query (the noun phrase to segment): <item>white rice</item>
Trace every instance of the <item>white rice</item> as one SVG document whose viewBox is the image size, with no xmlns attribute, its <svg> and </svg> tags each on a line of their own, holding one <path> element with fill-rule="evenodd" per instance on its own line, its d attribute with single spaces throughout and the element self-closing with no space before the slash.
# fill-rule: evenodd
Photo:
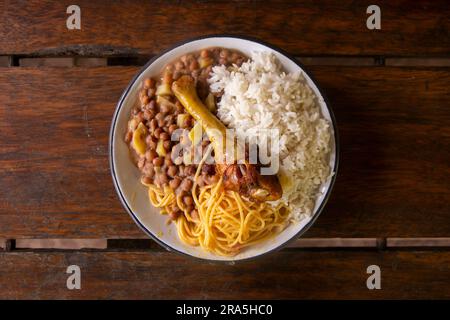
<svg viewBox="0 0 450 320">
<path fill-rule="evenodd" d="M 273 53 L 263 52 L 252 52 L 251 59 L 240 67 L 235 66 L 228 69 L 224 66 L 217 66 L 213 68 L 209 81 L 211 92 L 224 92 L 218 105 L 218 117 L 230 128 L 235 128 L 237 136 L 244 137 L 249 130 L 268 129 L 278 129 L 280 136 L 279 156 L 281 180 L 285 181 L 286 177 L 291 177 L 289 181 L 290 187 L 286 189 L 284 184 L 282 201 L 286 202 L 291 209 L 292 219 L 299 221 L 313 213 L 315 202 L 318 195 L 320 185 L 330 177 L 329 157 L 331 132 L 329 123 L 322 115 L 315 95 L 311 88 L 307 85 L 301 73 L 285 73 Z"/>
</svg>

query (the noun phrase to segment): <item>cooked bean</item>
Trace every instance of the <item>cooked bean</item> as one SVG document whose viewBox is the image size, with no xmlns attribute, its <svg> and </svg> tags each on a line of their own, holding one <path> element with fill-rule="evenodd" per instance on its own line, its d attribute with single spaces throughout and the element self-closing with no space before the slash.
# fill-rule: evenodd
<svg viewBox="0 0 450 320">
<path fill-rule="evenodd" d="M 157 121 L 162 120 L 164 120 L 165 115 L 163 113 L 159 112 L 155 115 L 155 118 Z"/>
<path fill-rule="evenodd" d="M 170 135 L 168 133 L 164 132 L 162 132 L 159 137 L 159 139 L 164 140 L 162 141 L 170 140 Z"/>
<path fill-rule="evenodd" d="M 194 202 L 192 196 L 186 196 L 184 197 L 183 198 L 183 203 L 187 206 L 193 205 Z"/>
<path fill-rule="evenodd" d="M 172 158 L 171 160 L 171 155 L 168 153 L 167 153 L 164 159 L 164 164 L 168 167 L 172 165 L 173 165 Z"/>
<path fill-rule="evenodd" d="M 173 80 L 175 81 L 179 79 L 182 75 L 183 74 L 179 71 L 175 71 L 173 75 Z"/>
<path fill-rule="evenodd" d="M 156 119 L 152 119 L 150 122 L 150 129 L 153 133 L 158 127 L 158 123 Z"/>
<path fill-rule="evenodd" d="M 158 176 L 160 184 L 165 184 L 169 182 L 169 179 L 166 173 L 164 172 L 162 172 L 158 174 Z"/>
<path fill-rule="evenodd" d="M 151 150 L 155 150 L 157 146 L 157 141 L 155 141 L 155 139 L 150 135 L 149 134 L 146 138 L 146 142 L 149 147 Z"/>
<path fill-rule="evenodd" d="M 155 114 L 155 112 L 151 110 L 145 110 L 143 113 L 144 119 L 146 120 L 150 120 L 154 118 Z"/>
<path fill-rule="evenodd" d="M 163 131 L 163 129 L 159 127 L 157 128 L 156 128 L 153 134 L 155 137 L 155 138 L 159 139 L 160 137 L 160 135 Z"/>
<path fill-rule="evenodd" d="M 189 65 L 189 69 L 191 72 L 199 68 L 199 64 L 198 64 L 197 60 L 192 60 L 194 61 L 191 61 Z"/>
<path fill-rule="evenodd" d="M 153 98 L 155 96 L 156 90 L 155 88 L 150 88 L 147 90 L 147 94 L 149 98 Z"/>
<path fill-rule="evenodd" d="M 152 78 L 148 78 L 146 79 L 145 79 L 144 83 L 144 87 L 147 88 L 153 88 L 155 86 L 155 82 Z"/>
<path fill-rule="evenodd" d="M 180 212 L 178 211 L 172 211 L 168 213 L 169 216 L 172 221 L 174 221 L 178 219 Z"/>
<path fill-rule="evenodd" d="M 174 190 L 178 188 L 182 181 L 182 179 L 181 178 L 176 176 L 177 177 L 173 177 L 175 178 L 169 182 L 169 186 Z"/>
<path fill-rule="evenodd" d="M 204 50 L 201 51 L 200 55 L 202 58 L 206 58 L 210 56 L 210 54 L 209 50 L 204 49 Z"/>
<path fill-rule="evenodd" d="M 186 212 L 190 213 L 194 210 L 194 206 L 192 205 L 188 205 L 190 206 L 186 206 L 185 211 L 186 209 Z"/>
<path fill-rule="evenodd" d="M 137 164 L 139 169 L 142 169 L 144 167 L 146 159 L 144 158 L 146 157 L 143 157 L 139 159 Z"/>
<path fill-rule="evenodd" d="M 202 169 L 202 173 L 204 173 L 208 175 L 213 175 L 215 172 L 215 166 L 213 164 L 209 164 L 205 163 L 204 165 L 203 163 Z"/>
<path fill-rule="evenodd" d="M 162 104 L 160 107 L 160 112 L 164 114 L 167 113 L 171 112 L 172 107 L 169 104 L 165 103 L 166 104 Z"/>
<path fill-rule="evenodd" d="M 153 179 L 151 177 L 147 176 L 146 175 L 143 179 L 143 181 L 144 183 L 149 184 L 153 183 Z"/>
<path fill-rule="evenodd" d="M 204 176 L 200 175 L 199 175 L 196 180 L 196 182 L 199 187 L 203 187 L 205 184 Z"/>
<path fill-rule="evenodd" d="M 168 71 L 169 72 L 165 72 L 163 78 L 163 83 L 167 84 L 171 84 L 173 80 L 172 73 Z"/>
<path fill-rule="evenodd" d="M 150 161 L 150 162 L 157 157 L 158 157 L 158 154 L 153 150 L 147 150 L 145 154 L 145 156 L 146 160 Z"/>
<path fill-rule="evenodd" d="M 187 178 L 185 178 L 181 184 L 180 186 L 183 191 L 187 191 L 186 192 L 191 190 L 193 185 L 193 183 L 191 179 Z"/>
<path fill-rule="evenodd" d="M 164 164 L 164 159 L 161 157 L 157 157 L 153 159 L 153 165 L 158 167 L 162 166 L 163 162 Z"/>
<path fill-rule="evenodd" d="M 197 210 L 195 209 L 190 212 L 191 218 L 195 220 L 199 220 L 199 215 Z"/>
<path fill-rule="evenodd" d="M 196 166 L 194 165 L 189 165 L 188 167 L 187 165 L 184 171 L 185 175 L 187 176 L 191 176 L 195 175 L 196 171 Z"/>
<path fill-rule="evenodd" d="M 183 62 L 181 61 L 177 61 L 175 64 L 175 70 L 177 71 L 181 71 L 185 66 Z"/>
<path fill-rule="evenodd" d="M 167 173 L 170 177 L 174 178 L 176 175 L 178 171 L 177 167 L 173 165 L 172 165 L 168 167 Z"/>
<path fill-rule="evenodd" d="M 131 141 L 133 134 L 131 131 L 127 131 L 125 135 L 125 142 L 129 143 Z"/>
<path fill-rule="evenodd" d="M 153 177 L 155 173 L 154 167 L 152 163 L 147 161 L 143 169 L 143 173 L 147 176 L 149 177 Z"/>
<path fill-rule="evenodd" d="M 177 131 L 178 127 L 176 124 L 171 124 L 168 128 L 169 133 L 172 134 L 176 129 Z"/>
<path fill-rule="evenodd" d="M 140 101 L 142 105 L 145 105 L 149 103 L 150 99 L 147 95 L 143 95 L 142 97 L 141 95 Z"/>
<path fill-rule="evenodd" d="M 184 108 L 182 104 L 177 100 L 175 104 L 176 108 L 176 111 L 182 113 L 184 112 Z"/>
<path fill-rule="evenodd" d="M 213 176 L 209 176 L 208 179 L 208 184 L 210 184 L 217 183 L 219 180 L 219 176 L 217 175 L 211 175 Z"/>
<path fill-rule="evenodd" d="M 157 112 L 156 111 L 156 102 L 155 100 L 151 100 L 147 106 L 146 105 L 147 109 Z"/>
<path fill-rule="evenodd" d="M 166 140 L 163 142 L 163 146 L 165 150 L 169 151 L 171 148 L 171 142 L 170 140 Z"/>
</svg>

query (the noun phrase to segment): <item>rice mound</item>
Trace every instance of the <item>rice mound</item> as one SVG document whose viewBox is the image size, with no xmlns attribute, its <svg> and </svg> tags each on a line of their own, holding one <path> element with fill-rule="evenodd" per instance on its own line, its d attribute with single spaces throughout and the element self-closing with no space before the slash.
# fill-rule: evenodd
<svg viewBox="0 0 450 320">
<path fill-rule="evenodd" d="M 245 137 L 250 130 L 267 129 L 278 129 L 280 139 L 279 150 L 280 168 L 279 177 L 283 187 L 283 197 L 281 201 L 287 203 L 291 210 L 291 216 L 293 220 L 299 221 L 313 213 L 315 203 L 320 187 L 330 176 L 329 158 L 331 133 L 330 124 L 322 115 L 314 92 L 307 84 L 303 76 L 300 72 L 286 74 L 273 53 L 262 51 L 256 51 L 251 53 L 251 58 L 240 67 L 234 66 L 228 69 L 222 65 L 213 68 L 208 81 L 212 92 L 222 93 L 221 99 L 218 104 L 218 117 L 230 128 L 235 129 L 238 137 Z"/>
</svg>

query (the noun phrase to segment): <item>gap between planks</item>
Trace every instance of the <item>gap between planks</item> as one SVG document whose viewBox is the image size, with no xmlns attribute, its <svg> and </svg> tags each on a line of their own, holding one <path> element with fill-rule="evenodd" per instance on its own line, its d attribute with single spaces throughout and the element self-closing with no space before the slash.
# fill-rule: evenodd
<svg viewBox="0 0 450 320">
<path fill-rule="evenodd" d="M 150 60 L 152 56 L 104 57 L 85 57 L 81 56 L 59 57 L 43 57 L 23 56 L 17 55 L 15 56 L 0 56 L 0 67 L 14 67 L 18 66 L 23 67 L 88 67 L 111 66 L 142 66 Z M 389 57 L 375 56 L 371 57 L 363 56 L 298 56 L 297 59 L 306 66 L 386 66 L 409 67 L 450 67 L 450 57 Z"/>
<path fill-rule="evenodd" d="M 437 238 L 307 238 L 299 239 L 286 246 L 287 249 L 340 249 L 363 248 L 371 248 L 381 250 L 393 248 L 450 248 L 450 238 L 443 237 Z M 0 246 L 4 251 L 8 251 L 30 249 L 46 249 L 69 250 L 94 249 L 101 250 L 114 249 L 138 249 L 142 250 L 155 249 L 155 250 L 162 249 L 157 243 L 150 239 L 11 239 L 0 239 Z"/>
</svg>

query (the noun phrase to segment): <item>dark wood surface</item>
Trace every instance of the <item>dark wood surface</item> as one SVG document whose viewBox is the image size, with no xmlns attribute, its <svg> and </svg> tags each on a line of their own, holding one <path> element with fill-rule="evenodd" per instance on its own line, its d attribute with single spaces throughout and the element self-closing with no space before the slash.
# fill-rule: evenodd
<svg viewBox="0 0 450 320">
<path fill-rule="evenodd" d="M 328 67 L 309 67 L 328 96 L 337 118 L 341 144 L 341 165 L 334 192 L 322 215 L 306 235 L 310 237 L 438 237 L 450 236 L 450 168 L 450 115 L 448 108 L 450 101 L 450 71 L 430 68 L 356 67 Z M 0 232 L 4 238 L 42 237 L 93 238 L 129 238 L 144 236 L 125 212 L 117 198 L 111 182 L 108 160 L 108 134 L 115 104 L 129 80 L 139 69 L 134 67 L 106 67 L 102 68 L 4 68 L 0 74 L 0 88 L 2 103 L 0 114 L 0 139 L 4 142 L 0 154 L 1 171 L 0 176 Z"/>
<path fill-rule="evenodd" d="M 67 31 L 66 24 L 68 2 L 60 1 L 0 1 L 0 246 L 0 298 L 160 298 L 277 298 L 370 298 L 450 298 L 448 286 L 450 254 L 450 7 L 446 0 L 380 1 L 382 30 L 366 29 L 366 8 L 372 1 L 136 1 L 76 1 L 81 8 L 81 30 Z M 108 158 L 108 134 L 115 105 L 127 84 L 149 57 L 189 38 L 220 33 L 252 36 L 281 47 L 306 64 L 327 96 L 336 115 L 341 144 L 341 164 L 334 191 L 322 214 L 313 226 L 295 246 L 254 261 L 235 265 L 210 265 L 166 252 L 150 240 L 132 240 L 146 237 L 135 225 L 118 201 L 110 176 Z M 82 291 L 69 291 L 66 287 L 66 267 L 77 263 L 82 269 Z M 382 290 L 368 290 L 366 268 L 372 264 L 380 265 L 382 272 Z M 98 250 L 79 250 L 83 247 L 102 248 Z"/>
<path fill-rule="evenodd" d="M 376 2 L 382 9 L 382 29 L 374 32 L 366 29 L 366 8 L 374 2 L 369 0 L 359 1 L 348 0 L 332 1 L 183 1 L 182 5 L 179 1 L 99 1 L 81 0 L 76 2 L 82 9 L 82 29 L 78 32 L 68 31 L 65 24 L 67 3 L 62 1 L 48 3 L 36 0 L 23 2 L 7 2 L 0 6 L 4 18 L 0 25 L 0 54 L 39 54 L 124 55 L 155 54 L 179 41 L 198 36 L 215 33 L 239 34 L 257 37 L 278 45 L 294 54 L 311 55 L 448 55 L 450 51 L 450 8 L 446 0 L 393 1 L 385 0 Z"/>
<path fill-rule="evenodd" d="M 350 251 L 308 251 L 286 250 L 258 260 L 234 265 L 215 265 L 194 261 L 168 252 L 85 252 L 69 253 L 21 252 L 4 254 L 0 253 L 0 282 L 4 285 L 0 291 L 0 298 L 43 299 L 150 299 L 154 298 L 171 299 L 349 299 L 410 298 L 420 299 L 450 298 L 449 290 L 436 290 L 440 286 L 444 286 L 450 277 L 450 253 L 421 251 L 403 252 Z M 67 290 L 66 285 L 67 278 L 66 267 L 73 264 L 78 265 L 82 271 L 81 290 Z M 381 290 L 368 290 L 366 284 L 368 276 L 366 272 L 367 267 L 374 264 L 381 268 Z"/>
</svg>

